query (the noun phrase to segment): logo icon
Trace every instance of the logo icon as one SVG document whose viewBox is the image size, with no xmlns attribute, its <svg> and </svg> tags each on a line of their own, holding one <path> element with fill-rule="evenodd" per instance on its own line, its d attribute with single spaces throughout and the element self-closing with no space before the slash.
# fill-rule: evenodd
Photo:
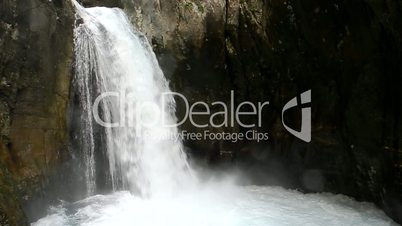
<svg viewBox="0 0 402 226">
<path fill-rule="evenodd" d="M 311 140 L 311 109 L 310 105 L 311 101 L 311 90 L 309 90 L 299 95 L 301 96 L 299 97 L 301 98 L 295 97 L 288 102 L 284 107 L 282 111 L 282 123 L 286 130 L 298 138 L 306 142 L 310 142 Z M 285 111 L 295 107 L 299 107 L 302 111 L 301 130 L 302 131 L 297 131 L 287 126 L 284 121 L 284 115 Z"/>
</svg>

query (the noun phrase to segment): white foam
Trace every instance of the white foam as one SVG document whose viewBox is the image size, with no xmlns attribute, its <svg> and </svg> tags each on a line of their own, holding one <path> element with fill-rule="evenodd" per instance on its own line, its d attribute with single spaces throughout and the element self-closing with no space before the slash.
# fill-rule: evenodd
<svg viewBox="0 0 402 226">
<path fill-rule="evenodd" d="M 293 226 L 298 225 L 319 226 L 323 225 L 330 226 L 384 226 L 397 225 L 380 210 L 368 203 L 357 202 L 343 195 L 321 194 L 305 194 L 276 187 L 261 187 L 255 186 L 241 187 L 209 186 L 190 191 L 183 191 L 175 196 L 156 197 L 149 199 L 141 199 L 127 192 L 119 192 L 108 195 L 102 195 L 94 196 L 78 202 L 64 205 L 59 207 L 59 211 L 48 216 L 36 222 L 32 226 L 55 225 L 76 225 L 99 226 L 116 225 L 123 226 L 127 225 L 146 226 L 266 226 Z"/>
</svg>

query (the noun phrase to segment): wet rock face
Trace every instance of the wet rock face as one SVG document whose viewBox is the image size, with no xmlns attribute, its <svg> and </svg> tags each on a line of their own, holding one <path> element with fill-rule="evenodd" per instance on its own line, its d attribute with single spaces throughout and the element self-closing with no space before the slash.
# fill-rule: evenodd
<svg viewBox="0 0 402 226">
<path fill-rule="evenodd" d="M 72 55 L 72 28 L 73 16 L 71 2 L 66 0 L 43 1 L 39 0 L 19 1 L 1 1 L 0 14 L 0 121 L 1 128 L 0 151 L 1 160 L 0 165 L 0 187 L 1 191 L 0 202 L 0 225 L 22 225 L 25 220 L 19 202 L 31 199 L 41 188 L 47 184 L 47 178 L 50 174 L 54 174 L 66 153 L 67 136 L 66 117 L 66 110 L 69 92 L 69 86 Z M 5 174 L 15 182 L 11 183 L 5 179 Z"/>
<path fill-rule="evenodd" d="M 120 7 L 121 9 L 121 0 L 82 0 L 78 2 L 85 7 L 93 7 L 97 6 L 108 7 Z"/>
<path fill-rule="evenodd" d="M 27 219 L 22 210 L 22 206 L 21 206 L 19 198 L 15 189 L 15 180 L 6 167 L 2 162 L 0 168 L 0 225 L 27 225 Z M 6 150 L 0 149 L 2 152 Z"/>
<path fill-rule="evenodd" d="M 134 24 L 147 35 L 157 53 L 160 63 L 174 90 L 183 93 L 193 103 L 200 100 L 210 102 L 221 100 L 229 102 L 230 90 L 235 90 L 237 103 L 248 99 L 253 102 L 270 101 L 269 110 L 265 112 L 263 126 L 257 130 L 270 132 L 270 140 L 266 143 L 241 142 L 234 145 L 229 143 L 205 141 L 186 142 L 194 156 L 200 156 L 213 164 L 228 160 L 226 155 L 230 151 L 229 160 L 237 162 L 257 183 L 278 184 L 307 191 L 327 191 L 347 194 L 362 200 L 374 201 L 400 223 L 402 215 L 402 191 L 401 112 L 401 59 L 402 55 L 401 12 L 401 5 L 395 1 L 378 2 L 361 0 L 355 1 L 330 1 L 300 0 L 280 1 L 256 0 L 199 1 L 193 0 L 173 1 L 127 1 L 121 0 L 118 4 L 122 5 Z M 312 142 L 307 144 L 290 135 L 283 127 L 281 121 L 281 111 L 286 102 L 298 94 L 312 88 Z M 296 111 L 284 119 L 296 128 L 300 125 L 300 112 Z M 238 125 L 233 128 L 205 128 L 211 131 L 239 132 L 246 130 Z M 186 122 L 181 128 L 188 131 L 203 132 Z M 183 105 L 178 101 L 178 115 L 183 114 Z"/>
</svg>

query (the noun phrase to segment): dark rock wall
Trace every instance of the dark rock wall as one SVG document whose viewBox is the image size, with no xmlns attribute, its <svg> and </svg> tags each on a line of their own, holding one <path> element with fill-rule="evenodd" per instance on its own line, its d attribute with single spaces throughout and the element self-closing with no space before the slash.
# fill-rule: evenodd
<svg viewBox="0 0 402 226">
<path fill-rule="evenodd" d="M 66 112 L 69 94 L 73 40 L 72 34 L 73 14 L 72 6 L 69 0 L 55 0 L 51 1 L 41 0 L 5 0 L 0 3 L 0 120 L 1 127 L 0 152 L 0 225 L 23 225 L 26 220 L 23 216 L 20 203 L 31 199 L 47 186 L 49 175 L 61 173 L 57 171 L 67 153 L 68 135 L 67 129 Z"/>
</svg>

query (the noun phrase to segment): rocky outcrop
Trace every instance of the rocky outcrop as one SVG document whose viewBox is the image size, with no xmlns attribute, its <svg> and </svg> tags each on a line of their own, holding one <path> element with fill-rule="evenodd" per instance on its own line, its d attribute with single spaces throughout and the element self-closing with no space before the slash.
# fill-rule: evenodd
<svg viewBox="0 0 402 226">
<path fill-rule="evenodd" d="M 26 219 L 21 211 L 21 201 L 29 200 L 47 185 L 49 175 L 55 174 L 67 150 L 68 135 L 66 121 L 66 111 L 69 94 L 69 85 L 71 76 L 73 14 L 72 6 L 69 0 L 58 0 L 50 1 L 34 0 L 24 1 L 9 0 L 0 2 L 0 95 L 0 122 L 1 126 L 0 153 L 1 159 L 0 166 L 0 225 L 23 225 Z"/>
</svg>

